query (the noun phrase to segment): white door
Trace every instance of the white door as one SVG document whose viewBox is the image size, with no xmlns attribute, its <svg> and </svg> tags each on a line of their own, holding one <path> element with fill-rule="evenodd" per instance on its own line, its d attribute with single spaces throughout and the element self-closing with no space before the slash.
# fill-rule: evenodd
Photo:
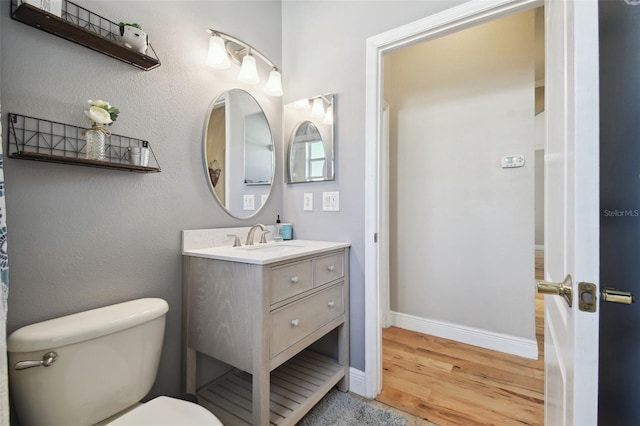
<svg viewBox="0 0 640 426">
<path fill-rule="evenodd" d="M 546 98 L 547 136 L 545 161 L 546 173 L 545 204 L 545 279 L 561 283 L 568 274 L 573 280 L 573 307 L 569 307 L 562 297 L 545 295 L 545 422 L 546 426 L 565 425 L 589 426 L 597 424 L 598 358 L 598 312 L 591 313 L 578 310 L 578 282 L 598 283 L 599 271 L 599 174 L 598 17 L 597 0 L 546 0 Z"/>
</svg>

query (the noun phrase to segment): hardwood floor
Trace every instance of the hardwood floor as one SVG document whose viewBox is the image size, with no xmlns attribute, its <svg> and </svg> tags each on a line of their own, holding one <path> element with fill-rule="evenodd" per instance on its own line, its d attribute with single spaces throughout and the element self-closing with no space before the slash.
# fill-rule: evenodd
<svg viewBox="0 0 640 426">
<path fill-rule="evenodd" d="M 383 330 L 383 389 L 376 400 L 441 426 L 458 425 L 462 426 L 483 425 L 544 425 L 544 395 L 543 326 L 544 300 L 542 296 L 536 295 L 536 332 L 539 348 L 539 361 L 531 360 L 393 327 Z M 542 279 L 542 254 L 536 251 L 536 279 Z"/>
</svg>

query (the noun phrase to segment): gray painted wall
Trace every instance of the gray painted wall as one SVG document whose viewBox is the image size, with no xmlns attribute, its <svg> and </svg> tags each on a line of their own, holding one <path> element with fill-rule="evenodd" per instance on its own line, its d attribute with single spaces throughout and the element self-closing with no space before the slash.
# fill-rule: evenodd
<svg viewBox="0 0 640 426">
<path fill-rule="evenodd" d="M 322 93 L 333 92 L 337 94 L 336 119 L 336 181 L 322 183 L 289 184 L 285 186 L 283 221 L 294 223 L 294 238 L 345 241 L 351 241 L 351 366 L 364 371 L 364 250 L 365 129 L 365 47 L 367 38 L 454 6 L 463 2 L 448 1 L 378 1 L 374 2 L 354 1 L 289 1 L 283 3 L 283 59 L 285 92 L 284 103 Z M 340 212 L 321 212 L 322 191 L 340 191 Z M 303 212 L 303 193 L 314 193 L 314 212 Z"/>
<path fill-rule="evenodd" d="M 202 135 L 206 112 L 215 97 L 236 84 L 237 68 L 219 72 L 204 66 L 208 44 L 207 28 L 215 28 L 251 43 L 274 62 L 281 65 L 281 3 L 277 1 L 157 1 L 78 1 L 81 5 L 114 21 L 139 22 L 150 35 L 150 40 L 163 65 L 147 72 L 10 19 L 8 1 L 0 2 L 1 28 L 3 119 L 9 111 L 85 127 L 83 109 L 87 99 L 105 99 L 122 110 L 112 132 L 149 140 L 163 170 L 158 174 L 142 174 L 6 159 L 5 168 L 9 234 L 10 282 L 8 333 L 26 324 L 134 298 L 156 296 L 168 300 L 170 307 L 159 376 L 153 393 L 178 394 L 180 374 L 181 280 L 180 230 L 186 229 L 243 226 L 253 222 L 273 223 L 282 206 L 282 173 L 277 174 L 274 192 L 265 209 L 249 222 L 230 218 L 215 201 L 207 183 L 202 160 Z M 281 152 L 281 117 L 282 99 L 266 97 L 260 89 L 252 91 L 271 122 L 277 152 Z M 262 77 L 265 82 L 269 70 L 264 68 Z M 277 169 L 283 169 L 278 155 Z"/>
<path fill-rule="evenodd" d="M 113 20 L 137 21 L 146 29 L 163 66 L 147 72 L 9 19 L 8 2 L 1 2 L 0 38 L 3 111 L 20 113 L 81 126 L 86 124 L 82 111 L 86 99 L 104 98 L 122 110 L 113 132 L 149 140 L 163 170 L 160 174 L 144 175 L 7 159 L 5 164 L 11 270 L 8 331 L 33 322 L 138 297 L 160 296 L 170 303 L 164 351 L 155 393 L 176 394 L 179 386 L 181 293 L 180 230 L 185 229 L 238 226 L 257 222 L 272 223 L 279 212 L 285 221 L 294 223 L 295 238 L 352 241 L 351 272 L 351 365 L 364 371 L 364 171 L 365 39 L 453 6 L 463 1 L 390 1 L 370 2 L 188 1 L 81 1 L 77 2 Z M 201 140 L 207 108 L 214 98 L 231 87 L 247 88 L 235 82 L 235 71 L 213 71 L 203 65 L 209 41 L 204 29 L 212 27 L 253 44 L 277 64 L 282 64 L 285 98 L 276 100 L 254 91 L 271 124 L 277 151 L 275 188 L 265 210 L 250 220 L 231 219 L 218 205 L 208 187 L 202 163 Z M 336 178 L 334 182 L 283 185 L 281 117 L 282 103 L 325 92 L 337 92 Z M 319 211 L 321 191 L 341 191 L 340 213 Z M 303 213 L 302 198 L 304 191 L 315 194 L 315 211 Z"/>
</svg>

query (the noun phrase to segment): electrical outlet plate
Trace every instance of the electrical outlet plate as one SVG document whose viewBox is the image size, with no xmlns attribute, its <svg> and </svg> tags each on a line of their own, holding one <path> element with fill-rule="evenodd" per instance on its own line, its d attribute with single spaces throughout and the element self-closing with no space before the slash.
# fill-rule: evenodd
<svg viewBox="0 0 640 426">
<path fill-rule="evenodd" d="M 303 210 L 306 211 L 312 211 L 313 209 L 313 193 L 304 193 L 303 200 Z"/>
<path fill-rule="evenodd" d="M 253 194 L 245 194 L 243 198 L 243 209 L 246 210 L 255 210 L 255 195 Z"/>
<path fill-rule="evenodd" d="M 322 207 L 323 211 L 339 211 L 339 192 L 323 192 L 323 203 Z"/>
</svg>

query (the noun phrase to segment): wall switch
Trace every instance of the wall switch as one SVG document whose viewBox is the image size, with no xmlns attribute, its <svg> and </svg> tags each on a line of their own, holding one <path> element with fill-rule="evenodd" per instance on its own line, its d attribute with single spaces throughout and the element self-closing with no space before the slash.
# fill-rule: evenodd
<svg viewBox="0 0 640 426">
<path fill-rule="evenodd" d="M 306 211 L 312 211 L 313 209 L 313 193 L 304 193 L 303 200 L 303 210 Z"/>
<path fill-rule="evenodd" d="M 322 207 L 323 211 L 339 211 L 339 192 L 323 192 L 323 205 Z"/>
<path fill-rule="evenodd" d="M 259 205 L 263 206 L 265 205 L 268 199 L 268 194 L 262 194 L 261 197 L 261 204 Z"/>
<path fill-rule="evenodd" d="M 501 162 L 501 167 L 504 168 L 513 168 L 522 167 L 525 165 L 525 161 L 524 156 L 520 155 L 508 155 L 510 156 L 506 156 L 502 157 Z"/>
<path fill-rule="evenodd" d="M 255 195 L 253 194 L 245 194 L 243 198 L 243 209 L 246 210 L 255 210 Z"/>
</svg>

